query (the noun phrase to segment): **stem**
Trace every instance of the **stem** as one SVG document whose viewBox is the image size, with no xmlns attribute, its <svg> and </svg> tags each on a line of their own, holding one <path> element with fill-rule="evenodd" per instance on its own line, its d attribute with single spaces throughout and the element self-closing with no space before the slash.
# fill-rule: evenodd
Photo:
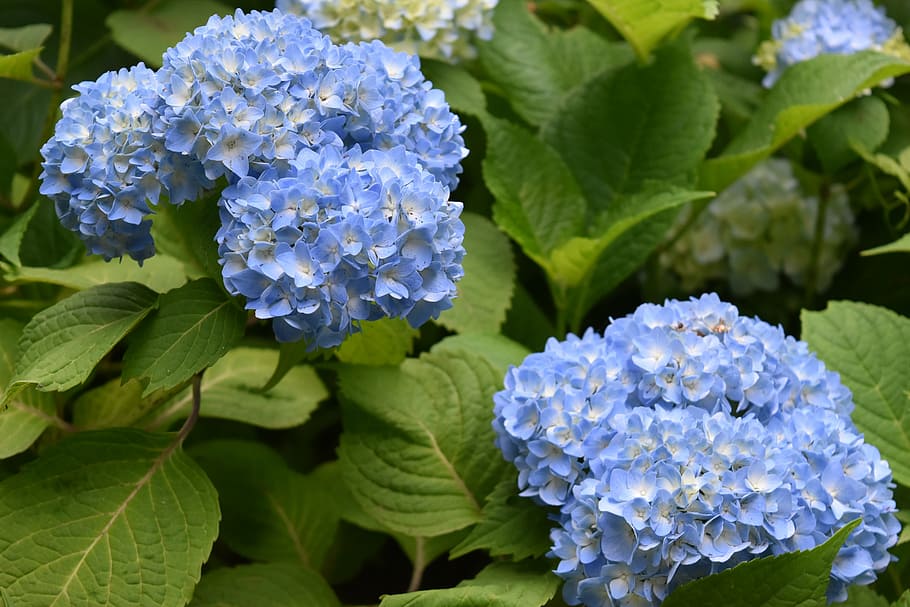
<svg viewBox="0 0 910 607">
<path fill-rule="evenodd" d="M 74 0 L 62 0 L 61 22 L 60 29 L 60 39 L 56 69 L 56 75 L 57 79 L 62 85 L 68 68 L 71 44 L 73 17 L 73 10 Z"/>
<path fill-rule="evenodd" d="M 415 554 L 412 575 L 406 592 L 414 592 L 418 590 L 421 584 L 424 571 L 427 564 L 425 561 L 425 538 L 421 537 L 415 537 Z"/>
<path fill-rule="evenodd" d="M 192 410 L 179 431 L 176 439 L 177 443 L 182 443 L 187 437 L 195 425 L 199 417 L 201 405 L 201 381 L 204 370 L 193 376 L 192 383 Z"/>
<path fill-rule="evenodd" d="M 814 230 L 808 273 L 806 279 L 804 298 L 804 308 L 811 308 L 816 293 L 819 273 L 820 256 L 828 206 L 830 199 L 830 185 L 825 181 L 819 188 L 819 203 Z"/>
</svg>

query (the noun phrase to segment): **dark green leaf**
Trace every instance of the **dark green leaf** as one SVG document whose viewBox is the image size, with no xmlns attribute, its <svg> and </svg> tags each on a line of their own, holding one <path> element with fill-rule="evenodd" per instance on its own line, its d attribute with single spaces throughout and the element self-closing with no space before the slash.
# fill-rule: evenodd
<svg viewBox="0 0 910 607">
<path fill-rule="evenodd" d="M 695 66 L 687 44 L 678 43 L 658 50 L 652 63 L 645 66 L 633 65 L 597 78 L 582 88 L 542 130 L 543 137 L 561 156 L 580 184 L 593 210 L 603 212 L 620 193 L 637 193 L 647 181 L 663 181 L 679 185 L 690 183 L 713 138 L 719 105 L 708 78 Z"/>
<path fill-rule="evenodd" d="M 809 139 L 825 170 L 831 175 L 858 157 L 852 146 L 859 144 L 869 150 L 874 150 L 887 138 L 889 127 L 889 114 L 885 103 L 878 97 L 867 96 L 855 100 L 825 116 L 808 128 Z"/>
<path fill-rule="evenodd" d="M 123 378 L 136 378 L 148 381 L 144 395 L 162 389 L 175 387 L 216 362 L 243 336 L 247 314 L 211 280 L 203 279 L 194 281 L 161 296 L 160 309 L 141 326 L 132 339 L 124 357 Z"/>
<path fill-rule="evenodd" d="M 167 0 L 155 4 L 151 9 L 117 10 L 109 15 L 106 22 L 116 43 L 141 59 L 152 67 L 161 67 L 163 52 L 181 41 L 186 34 L 198 26 L 204 25 L 210 16 L 231 14 L 231 8 L 213 0 Z"/>
<path fill-rule="evenodd" d="M 520 0 L 500 0 L 493 15 L 496 34 L 491 41 L 480 44 L 480 58 L 488 74 L 498 85 L 517 113 L 531 125 L 539 125 L 560 111 L 561 101 L 568 96 L 573 88 L 600 73 L 628 62 L 633 58 L 627 46 L 608 42 L 596 34 L 582 27 L 569 30 L 550 30 L 529 12 L 526 3 Z"/>
<path fill-rule="evenodd" d="M 20 354 L 12 384 L 35 384 L 39 389 L 61 391 L 74 387 L 85 381 L 100 360 L 156 305 L 158 296 L 145 286 L 134 283 L 112 283 L 98 286 L 79 292 L 36 314 L 25 328 L 19 342 Z"/>
<path fill-rule="evenodd" d="M 83 432 L 45 451 L 40 458 L 0 484 L 0 584 L 15 607 L 71 607 L 129 605 L 140 607 L 179 607 L 187 603 L 218 532 L 219 509 L 216 492 L 200 468 L 181 451 L 173 435 L 156 435 L 133 430 Z"/>
<path fill-rule="evenodd" d="M 858 429 L 864 433 L 867 441 L 875 445 L 890 464 L 895 480 L 904 485 L 910 485 L 910 378 L 906 371 L 906 363 L 910 358 L 910 320 L 882 307 L 852 302 L 830 302 L 825 310 L 820 312 L 802 311 L 802 337 L 819 356 L 829 368 L 839 373 L 844 384 L 852 390 L 856 407 L 851 415 Z"/>
<path fill-rule="evenodd" d="M 208 277 L 217 283 L 221 283 L 221 267 L 218 262 L 217 246 L 215 242 L 215 235 L 221 224 L 216 203 L 217 198 L 210 197 L 198 201 L 177 206 L 166 204 L 159 205 L 153 217 L 152 234 L 158 252 L 172 257 L 182 262 L 190 278 Z"/>
<path fill-rule="evenodd" d="M 320 567 L 333 540 L 340 517 L 328 491 L 319 481 L 292 471 L 278 454 L 261 443 L 232 440 L 205 442 L 192 448 L 190 453 L 208 474 L 218 491 L 223 514 L 221 538 L 234 552 L 253 560 L 272 562 L 293 562 L 300 566 L 316 569 Z"/>
<path fill-rule="evenodd" d="M 500 374 L 481 357 L 463 352 L 438 352 L 407 360 L 399 367 L 343 367 L 339 374 L 342 393 L 345 397 L 344 426 L 339 452 L 344 476 L 355 498 L 368 515 L 390 529 L 413 536 L 437 536 L 460 529 L 482 520 L 481 503 L 500 478 L 506 466 L 493 443 L 491 398 L 502 382 Z"/>
<path fill-rule="evenodd" d="M 204 575 L 196 589 L 190 607 L 340 607 L 340 603 L 328 583 L 317 573 L 291 565 L 290 564 L 255 564 L 215 570 Z"/>
<path fill-rule="evenodd" d="M 500 482 L 489 496 L 483 510 L 483 519 L 473 528 L 465 539 L 450 551 L 450 558 L 456 558 L 475 550 L 485 549 L 493 556 L 511 556 L 518 561 L 525 558 L 543 556 L 550 548 L 549 532 L 552 525 L 548 518 L 548 510 L 524 498 L 518 497 L 517 481 L 513 474 Z"/>
<path fill-rule="evenodd" d="M 13 222 L 0 237 L 0 254 L 15 266 L 21 266 L 19 252 L 30 222 L 34 216 L 38 209 L 38 205 L 34 205 L 25 212 L 17 216 Z"/>
<path fill-rule="evenodd" d="M 845 526 L 826 542 L 811 550 L 756 559 L 739 565 L 726 571 L 690 582 L 673 591 L 663 603 L 663 607 L 774 607 L 786 605 L 797 605 L 801 607 L 827 607 L 826 593 L 829 583 L 832 564 L 843 543 L 859 521 L 858 520 Z"/>
<path fill-rule="evenodd" d="M 466 212 L 462 217 L 465 225 L 464 247 L 469 252 L 463 262 L 464 276 L 457 284 L 458 296 L 454 301 L 453 308 L 442 313 L 438 321 L 443 326 L 458 333 L 497 333 L 505 319 L 512 298 L 515 281 L 515 269 L 510 241 L 493 223 L 481 216 Z"/>
<path fill-rule="evenodd" d="M 539 607 L 547 603 L 556 593 L 560 580 L 548 570 L 548 564 L 530 562 L 517 564 L 504 562 L 490 564 L 473 579 L 462 582 L 454 588 L 422 591 L 396 595 L 387 595 L 383 597 L 379 607 Z"/>
</svg>

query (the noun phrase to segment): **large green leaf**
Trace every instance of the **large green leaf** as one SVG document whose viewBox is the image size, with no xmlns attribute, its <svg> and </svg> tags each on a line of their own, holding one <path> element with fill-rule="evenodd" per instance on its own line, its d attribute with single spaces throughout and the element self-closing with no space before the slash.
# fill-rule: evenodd
<svg viewBox="0 0 910 607">
<path fill-rule="evenodd" d="M 718 0 L 588 0 L 591 4 L 609 20 L 612 24 L 632 45 L 640 57 L 646 57 L 655 46 L 668 34 L 683 27 L 686 23 L 695 18 L 712 19 L 718 14 Z"/>
<path fill-rule="evenodd" d="M 238 567 L 218 569 L 204 575 L 196 589 L 190 607 L 340 607 L 340 603 L 328 583 L 315 572 L 288 564 L 278 563 L 243 565 Z"/>
<path fill-rule="evenodd" d="M 454 588 L 422 591 L 396 595 L 387 595 L 382 598 L 380 607 L 538 607 L 547 603 L 556 593 L 560 580 L 548 570 L 547 564 L 535 563 L 516 563 L 500 562 L 489 565 L 474 578 L 462 582 Z"/>
<path fill-rule="evenodd" d="M 218 491 L 223 515 L 221 538 L 232 550 L 249 559 L 270 562 L 293 562 L 300 566 L 316 569 L 320 567 L 333 540 L 339 519 L 328 489 L 319 481 L 292 471 L 278 454 L 261 443 L 235 440 L 223 440 L 203 443 L 192 448 L 189 452 L 208 474 Z"/>
<path fill-rule="evenodd" d="M 204 373 L 201 384 L 201 402 L 200 415 L 204 417 L 228 419 L 271 429 L 290 428 L 304 423 L 316 408 L 329 394 L 315 371 L 310 366 L 294 366 L 277 385 L 266 391 L 260 389 L 270 377 L 278 361 L 278 351 L 268 349 L 239 347 L 230 351 Z M 192 391 L 187 387 L 141 422 L 144 427 L 157 429 L 166 427 L 189 414 L 192 408 Z"/>
<path fill-rule="evenodd" d="M 19 342 L 20 355 L 11 385 L 35 384 L 39 389 L 49 391 L 62 391 L 78 385 L 85 381 L 97 364 L 156 304 L 158 295 L 146 287 L 137 283 L 114 283 L 101 285 L 79 292 L 36 314 L 25 328 Z"/>
<path fill-rule="evenodd" d="M 874 150 L 885 141 L 888 134 L 890 120 L 887 106 L 879 97 L 867 96 L 855 100 L 823 117 L 808 128 L 808 136 L 825 170 L 831 175 L 858 157 L 852 146 L 859 145 L 868 150 Z"/>
<path fill-rule="evenodd" d="M 847 601 L 843 603 L 838 603 L 842 607 L 889 607 L 889 602 L 883 597 L 876 594 L 874 590 L 866 586 L 858 586 L 854 585 L 849 588 Z"/>
<path fill-rule="evenodd" d="M 0 28 L 0 46 L 7 48 L 13 51 L 25 51 L 36 48 L 43 45 L 45 41 L 52 31 L 52 26 L 44 23 L 38 23 L 16 28 Z"/>
<path fill-rule="evenodd" d="M 152 218 L 152 233 L 157 251 L 181 261 L 184 265 L 188 276 L 192 278 L 208 277 L 220 285 L 222 280 L 215 238 L 216 233 L 221 226 L 217 205 L 217 195 L 213 194 L 201 200 L 180 205 L 163 204 L 158 206 Z"/>
<path fill-rule="evenodd" d="M 486 110 L 486 98 L 479 82 L 464 68 L 441 61 L 421 58 L 421 68 L 427 79 L 431 81 L 434 87 L 445 91 L 446 99 L 453 111 L 479 116 L 484 114 Z"/>
<path fill-rule="evenodd" d="M 54 398 L 50 395 L 29 388 L 19 392 L 8 404 L 8 408 L 0 412 L 0 459 L 6 458 L 21 452 L 30 447 L 46 428 L 56 419 Z M 15 358 L 18 348 L 17 343 L 22 331 L 22 325 L 10 319 L 0 319 L 0 396 L 13 374 L 15 365 Z"/>
<path fill-rule="evenodd" d="M 499 376 L 504 376 L 511 365 L 519 365 L 531 352 L 528 348 L 500 334 L 464 334 L 449 336 L 438 342 L 432 348 L 432 352 L 457 352 L 464 351 L 474 353 L 482 357 L 495 368 Z"/>
<path fill-rule="evenodd" d="M 81 264 L 64 269 L 56 269 L 41 267 L 19 267 L 10 271 L 4 278 L 12 282 L 38 282 L 55 284 L 76 290 L 80 290 L 101 284 L 115 282 L 136 282 L 147 286 L 156 292 L 163 293 L 181 286 L 188 280 L 182 264 L 177 260 L 164 254 L 158 254 L 144 262 L 142 266 L 130 258 L 108 262 L 96 257 Z"/>
<path fill-rule="evenodd" d="M 490 41 L 480 44 L 480 58 L 486 71 L 507 98 L 517 113 L 530 124 L 538 126 L 560 110 L 561 101 L 569 95 L 573 88 L 594 76 L 631 60 L 633 55 L 626 46 L 610 43 L 596 34 L 582 27 L 566 30 L 549 29 L 528 10 L 526 3 L 520 0 L 501 0 L 497 6 L 494 15 L 495 36 Z"/>
<path fill-rule="evenodd" d="M 0 237 L 0 254 L 15 266 L 20 266 L 21 264 L 19 252 L 30 222 L 32 218 L 38 210 L 38 205 L 32 205 L 28 210 L 17 216 L 13 222 Z"/>
<path fill-rule="evenodd" d="M 162 295 L 159 310 L 142 325 L 133 337 L 124 356 L 123 378 L 136 378 L 148 381 L 144 394 L 149 394 L 157 390 L 175 387 L 216 362 L 242 337 L 245 328 L 246 314 L 238 305 L 237 301 L 228 296 L 209 279 L 199 279 Z"/>
<path fill-rule="evenodd" d="M 84 392 L 72 404 L 73 424 L 80 429 L 99 429 L 131 426 L 151 410 L 156 404 L 156 400 L 142 398 L 143 387 L 140 381 L 132 380 L 122 383 L 121 378 L 117 377 L 100 386 Z"/>
<path fill-rule="evenodd" d="M 663 607 L 775 607 L 783 606 L 826 607 L 828 603 L 826 596 L 832 564 L 844 541 L 859 521 L 858 520 L 845 526 L 826 542 L 810 550 L 757 559 L 739 565 L 726 571 L 690 582 L 673 591 L 663 603 Z"/>
<path fill-rule="evenodd" d="M 392 530 L 414 536 L 436 536 L 460 529 L 482 520 L 482 502 L 500 478 L 506 466 L 493 443 L 491 398 L 502 382 L 500 374 L 482 357 L 464 352 L 438 352 L 407 360 L 399 368 L 344 367 L 339 372 L 341 390 L 344 397 L 344 427 L 339 452 L 343 473 L 352 493 L 367 514 Z"/>
<path fill-rule="evenodd" d="M 413 349 L 413 342 L 419 331 L 410 327 L 406 320 L 400 319 L 385 318 L 380 320 L 361 323 L 361 331 L 346 338 L 336 352 L 338 359 L 345 363 L 365 365 L 399 365 Z"/>
<path fill-rule="evenodd" d="M 210 16 L 231 14 L 231 8 L 213 0 L 167 0 L 156 4 L 150 9 L 142 8 L 130 10 L 125 9 L 112 12 L 107 18 L 107 25 L 115 42 L 141 59 L 151 67 L 161 67 L 163 52 L 178 43 L 186 34 L 198 26 L 204 25 Z"/>
<path fill-rule="evenodd" d="M 30 81 L 34 78 L 32 65 L 35 59 L 39 57 L 43 47 L 39 47 L 15 53 L 0 55 L 0 78 L 5 78 L 24 81 Z"/>
<path fill-rule="evenodd" d="M 896 481 L 910 486 L 910 378 L 906 366 L 910 356 L 910 320 L 882 307 L 852 302 L 831 302 L 823 312 L 802 312 L 802 337 L 819 356 L 829 368 L 839 373 L 844 384 L 852 390 L 856 407 L 852 415 L 857 427 L 865 434 L 866 440 L 876 446 L 891 466 Z"/>
<path fill-rule="evenodd" d="M 463 260 L 464 276 L 457 284 L 458 294 L 452 309 L 443 312 L 438 321 L 442 326 L 456 332 L 497 333 L 504 321 L 511 302 L 515 281 L 515 268 L 510 241 L 493 223 L 481 216 L 466 212 L 462 218 L 465 225 L 464 247 L 469 252 Z"/>
<path fill-rule="evenodd" d="M 475 550 L 487 550 L 491 556 L 511 556 L 517 560 L 526 558 L 543 556 L 550 548 L 549 533 L 551 526 L 547 509 L 517 495 L 517 482 L 514 475 L 501 481 L 487 498 L 483 511 L 483 520 L 471 529 L 467 537 L 450 551 L 451 558 L 456 558 Z"/>
<path fill-rule="evenodd" d="M 18 607 L 69 607 L 129 605 L 140 607 L 181 607 L 187 603 L 217 534 L 219 514 L 216 492 L 200 468 L 181 451 L 173 435 L 150 434 L 134 430 L 83 432 L 45 451 L 39 459 L 23 467 L 20 473 L 0 482 L 0 586 L 6 589 L 8 600 Z"/>
<path fill-rule="evenodd" d="M 704 162 L 700 172 L 700 186 L 717 191 L 722 190 L 819 118 L 855 97 L 858 93 L 875 85 L 888 78 L 910 72 L 910 63 L 872 51 L 864 51 L 850 55 L 825 54 L 794 65 L 787 69 L 769 93 L 749 123 L 727 147 L 721 155 Z"/>
<path fill-rule="evenodd" d="M 683 185 L 689 183 L 713 140 L 719 105 L 708 78 L 695 66 L 688 44 L 678 43 L 661 49 L 649 65 L 632 65 L 596 78 L 583 87 L 542 130 L 543 138 L 558 152 L 581 186 L 593 211 L 607 210 L 618 195 L 637 193 L 648 181 L 660 181 Z"/>
<path fill-rule="evenodd" d="M 528 256 L 543 266 L 548 252 L 572 237 L 581 234 L 586 222 L 587 204 L 572 173 L 556 152 L 525 129 L 500 119 L 486 118 L 483 123 L 488 138 L 487 153 L 483 163 L 484 180 L 496 199 L 493 214 L 496 223 L 519 244 Z"/>
</svg>

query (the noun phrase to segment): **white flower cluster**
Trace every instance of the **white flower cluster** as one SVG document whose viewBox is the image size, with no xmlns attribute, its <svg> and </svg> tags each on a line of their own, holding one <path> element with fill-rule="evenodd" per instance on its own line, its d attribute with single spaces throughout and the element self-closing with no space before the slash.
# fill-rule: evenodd
<svg viewBox="0 0 910 607">
<path fill-rule="evenodd" d="M 789 162 L 781 159 L 771 159 L 761 164 L 718 196 L 659 258 L 661 268 L 674 272 L 684 289 L 695 292 L 710 281 L 726 281 L 737 295 L 778 289 L 782 274 L 796 285 L 804 285 L 811 268 L 816 221 L 820 209 L 819 198 L 802 194 Z M 816 289 L 825 290 L 841 266 L 846 253 L 856 237 L 854 218 L 846 193 L 841 186 L 833 186 L 829 194 L 818 258 Z M 691 210 L 681 213 L 671 234 L 671 238 L 689 222 Z"/>
<path fill-rule="evenodd" d="M 493 36 L 492 12 L 499 0 L 277 0 L 276 6 L 279 10 L 304 16 L 310 20 L 315 28 L 328 35 L 337 43 L 380 40 L 397 50 L 422 56 L 450 61 L 473 58 L 476 54 L 474 39 L 488 40 Z"/>
</svg>

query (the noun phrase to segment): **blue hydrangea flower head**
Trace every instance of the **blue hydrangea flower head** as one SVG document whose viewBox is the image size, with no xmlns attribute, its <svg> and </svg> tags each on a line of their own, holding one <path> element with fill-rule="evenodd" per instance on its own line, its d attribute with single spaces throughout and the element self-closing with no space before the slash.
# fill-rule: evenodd
<svg viewBox="0 0 910 607">
<path fill-rule="evenodd" d="M 310 19 L 315 27 L 337 41 L 352 42 L 379 40 L 398 50 L 418 55 L 450 61 L 476 57 L 475 39 L 489 40 L 493 35 L 492 14 L 498 0 L 305 0 L 276 0 L 276 7 L 283 11 L 298 14 Z"/>
<path fill-rule="evenodd" d="M 570 335 L 562 342 L 551 339 L 542 353 L 532 354 L 505 376 L 505 389 L 494 396 L 494 427 L 502 454 L 518 468 L 520 493 L 544 504 L 559 507 L 558 524 L 551 534 L 557 574 L 565 579 L 564 596 L 567 603 L 599 607 L 607 605 L 659 605 L 670 591 L 686 581 L 714 573 L 750 559 L 815 547 L 857 517 L 863 521 L 847 540 L 833 568 L 828 598 L 843 601 L 849 583 L 867 584 L 892 560 L 886 549 L 896 543 L 899 526 L 895 517 L 890 468 L 873 446 L 866 444 L 849 417 L 853 406 L 850 391 L 800 342 L 758 319 L 740 316 L 735 307 L 707 294 L 697 299 L 642 305 L 633 314 L 613 321 L 601 336 L 590 329 L 580 338 Z"/>
<path fill-rule="evenodd" d="M 97 81 L 80 83 L 72 87 L 80 94 L 63 102 L 62 117 L 56 125 L 54 135 L 41 149 L 43 159 L 40 192 L 53 200 L 62 224 L 79 235 L 90 253 L 100 255 L 107 260 L 128 254 L 139 262 L 155 254 L 147 217 L 162 194 L 175 203 L 196 198 L 203 188 L 211 186 L 199 166 L 167 151 L 153 129 L 157 118 L 158 83 L 153 71 L 140 64 L 130 69 L 104 73 Z"/>
<path fill-rule="evenodd" d="M 667 237 L 674 243 L 659 256 L 660 267 L 686 291 L 695 292 L 716 281 L 728 284 L 733 293 L 740 295 L 779 290 L 783 276 L 795 286 L 804 286 L 812 266 L 817 214 L 820 206 L 818 197 L 804 195 L 788 160 L 774 158 L 761 163 L 711 201 L 695 221 L 691 221 L 692 208 L 681 214 Z M 845 189 L 837 183 L 830 188 L 824 220 L 823 235 L 817 254 L 815 285 L 820 290 L 826 289 L 841 266 L 848 251 L 857 238 L 854 216 Z"/>
<path fill-rule="evenodd" d="M 417 58 L 393 51 L 379 42 L 338 46 L 312 27 L 307 19 L 277 11 L 244 13 L 239 10 L 232 16 L 214 17 L 165 53 L 158 75 L 161 87 L 160 132 L 164 134 L 166 149 L 198 159 L 210 179 L 226 176 L 231 183 L 248 176 L 256 177 L 271 168 L 286 169 L 302 148 L 317 150 L 323 147 L 381 149 L 402 146 L 448 187 L 455 188 L 465 154 L 460 119 L 450 112 L 442 94 L 423 78 Z"/>
<path fill-rule="evenodd" d="M 768 71 L 762 83 L 767 87 L 772 86 L 787 67 L 823 54 L 851 54 L 864 50 L 875 50 L 910 60 L 910 48 L 905 41 L 900 27 L 885 14 L 884 8 L 875 6 L 871 0 L 800 0 L 786 18 L 775 21 L 772 27 L 772 40 L 763 42 L 754 61 Z"/>
<path fill-rule="evenodd" d="M 258 318 L 271 319 L 278 341 L 305 340 L 311 348 L 336 346 L 349 334 L 358 330 L 360 321 L 389 317 L 404 318 L 415 328 L 449 307 L 462 271 L 464 224 L 460 221 L 461 203 L 450 201 L 448 190 L 403 147 L 362 151 L 357 145 L 346 151 L 330 145 L 314 151 L 305 147 L 283 170 L 269 169 L 257 177 L 247 176 L 225 189 L 219 203 L 223 226 L 216 237 L 223 266 L 224 283 L 232 294 L 243 295 Z"/>
</svg>

